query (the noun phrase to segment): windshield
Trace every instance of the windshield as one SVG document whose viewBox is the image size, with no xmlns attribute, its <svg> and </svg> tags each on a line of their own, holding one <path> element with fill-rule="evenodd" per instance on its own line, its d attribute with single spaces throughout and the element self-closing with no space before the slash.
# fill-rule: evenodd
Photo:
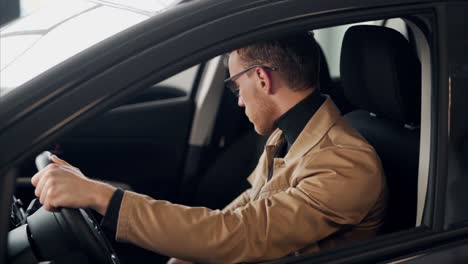
<svg viewBox="0 0 468 264">
<path fill-rule="evenodd" d="M 24 17 L 18 19 L 0 28 L 0 96 L 4 95 L 21 85 L 53 67 L 86 49 L 114 35 L 155 15 L 180 2 L 176 0 L 112 0 L 108 1 L 88 0 L 53 0 L 48 2 L 45 6 Z"/>
</svg>

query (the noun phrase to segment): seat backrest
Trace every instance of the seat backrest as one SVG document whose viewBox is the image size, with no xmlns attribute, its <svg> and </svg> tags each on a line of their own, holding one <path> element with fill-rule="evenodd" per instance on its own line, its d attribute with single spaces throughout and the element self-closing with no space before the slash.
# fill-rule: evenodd
<svg viewBox="0 0 468 264">
<path fill-rule="evenodd" d="M 421 94 L 421 66 L 417 56 L 407 40 L 397 31 L 386 27 L 366 25 L 350 27 L 345 34 L 342 46 L 340 69 L 342 83 L 347 99 L 359 109 L 344 115 L 350 124 L 360 132 L 376 150 L 382 162 L 387 181 L 389 193 L 389 201 L 385 227 L 385 232 L 391 232 L 414 227 L 416 222 L 418 166 L 419 156 L 419 133 Z"/>
</svg>

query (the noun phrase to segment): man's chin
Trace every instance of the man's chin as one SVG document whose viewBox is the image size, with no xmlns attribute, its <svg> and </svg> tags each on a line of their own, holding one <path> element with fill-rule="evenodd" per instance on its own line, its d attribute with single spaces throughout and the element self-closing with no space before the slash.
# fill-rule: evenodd
<svg viewBox="0 0 468 264">
<path fill-rule="evenodd" d="M 273 127 L 271 128 L 260 128 L 254 125 L 254 130 L 255 128 L 256 133 L 262 136 L 268 135 L 272 133 L 270 132 L 273 132 L 274 128 Z"/>
</svg>

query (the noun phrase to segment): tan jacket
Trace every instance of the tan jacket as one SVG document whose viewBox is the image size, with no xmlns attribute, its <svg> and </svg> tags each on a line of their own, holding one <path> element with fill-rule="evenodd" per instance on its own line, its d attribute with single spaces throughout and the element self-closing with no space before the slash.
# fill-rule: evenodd
<svg viewBox="0 0 468 264">
<path fill-rule="evenodd" d="M 256 168 L 248 179 L 252 186 L 221 211 L 200 207 L 189 207 L 178 205 L 130 192 L 125 192 L 119 214 L 116 238 L 121 241 L 128 241 L 147 249 L 182 259 L 208 263 L 225 263 L 254 262 L 279 258 L 293 253 L 316 252 L 352 241 L 360 240 L 375 236 L 382 224 L 386 201 L 386 185 L 380 161 L 373 148 L 353 129 L 344 120 L 331 100 L 327 99 L 307 124 L 284 158 L 274 158 L 276 147 L 282 139 L 282 133 L 279 129 L 272 133 Z M 273 166 L 273 177 L 267 182 L 269 165 Z"/>
</svg>

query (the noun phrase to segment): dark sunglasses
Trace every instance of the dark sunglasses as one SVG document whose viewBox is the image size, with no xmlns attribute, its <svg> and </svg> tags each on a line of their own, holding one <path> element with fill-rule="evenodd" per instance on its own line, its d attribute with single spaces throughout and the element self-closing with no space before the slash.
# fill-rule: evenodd
<svg viewBox="0 0 468 264">
<path fill-rule="evenodd" d="M 261 68 L 268 69 L 273 71 L 277 71 L 278 69 L 277 67 L 264 65 L 253 65 L 238 73 L 234 75 L 229 78 L 225 79 L 224 82 L 225 86 L 230 89 L 230 90 L 237 98 L 239 95 L 239 87 L 235 81 L 235 79 L 239 78 L 242 74 L 244 74 L 253 69 L 257 68 Z"/>
</svg>

